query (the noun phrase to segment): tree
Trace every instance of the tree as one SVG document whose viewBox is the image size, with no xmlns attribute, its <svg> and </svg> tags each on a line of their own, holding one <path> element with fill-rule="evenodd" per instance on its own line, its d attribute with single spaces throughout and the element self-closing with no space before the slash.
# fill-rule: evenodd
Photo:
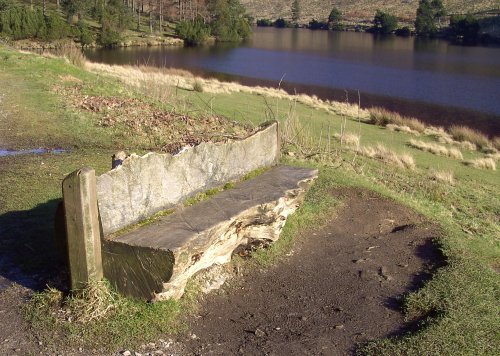
<svg viewBox="0 0 500 356">
<path fill-rule="evenodd" d="M 442 2 L 442 0 L 420 0 L 416 15 L 415 28 L 416 32 L 420 35 L 431 36 L 438 32 L 438 23 L 440 28 L 440 22 L 442 17 L 446 16 L 446 11 Z"/>
<path fill-rule="evenodd" d="M 331 11 L 328 18 L 328 25 L 329 29 L 334 30 L 342 30 L 343 26 L 341 22 L 342 20 L 342 14 L 338 8 L 334 7 Z"/>
<path fill-rule="evenodd" d="M 397 29 L 398 23 L 396 16 L 386 13 L 380 10 L 377 10 L 373 22 L 373 31 L 379 33 L 383 34 L 387 34 L 391 33 Z"/>
<path fill-rule="evenodd" d="M 292 21 L 296 23 L 297 23 L 300 18 L 301 12 L 301 10 L 299 0 L 294 0 L 292 4 L 291 10 L 292 14 Z"/>
<path fill-rule="evenodd" d="M 217 41 L 226 42 L 235 42 L 249 37 L 251 33 L 250 25 L 244 15 L 245 10 L 238 0 L 212 0 L 209 4 L 209 10 L 211 18 L 210 26 L 212 35 L 216 38 Z"/>
<path fill-rule="evenodd" d="M 80 23 L 84 16 L 90 9 L 91 7 L 91 2 L 86 0 L 62 0 L 62 7 L 67 16 L 67 17 L 70 22 L 75 15 Z"/>
<path fill-rule="evenodd" d="M 131 14 L 128 8 L 124 4 L 122 0 L 96 0 L 96 2 L 100 2 L 102 13 L 100 21 L 101 23 L 101 30 L 99 38 L 99 42 L 103 45 L 109 47 L 116 46 L 121 40 L 121 36 L 124 30 L 131 24 L 132 20 Z M 106 6 L 104 6 L 104 1 L 106 1 Z"/>
</svg>

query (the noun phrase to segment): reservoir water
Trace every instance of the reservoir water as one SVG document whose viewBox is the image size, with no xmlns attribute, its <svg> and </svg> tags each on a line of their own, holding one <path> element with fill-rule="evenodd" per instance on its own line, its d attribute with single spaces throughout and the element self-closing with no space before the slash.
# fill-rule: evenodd
<svg viewBox="0 0 500 356">
<path fill-rule="evenodd" d="M 357 91 L 361 92 L 361 103 L 363 107 L 380 106 L 422 119 L 431 123 L 446 126 L 454 123 L 469 124 L 491 135 L 500 135 L 500 47 L 488 47 L 453 45 L 447 41 L 389 36 L 376 36 L 366 33 L 315 31 L 300 29 L 255 28 L 252 40 L 238 45 L 217 45 L 192 48 L 145 47 L 88 50 L 85 55 L 93 61 L 117 64 L 143 64 L 187 69 L 195 74 L 240 82 L 249 85 L 263 85 L 275 87 L 283 77 L 282 87 L 287 91 L 314 94 L 322 98 L 344 101 L 347 95 L 352 102 L 358 102 Z"/>
</svg>

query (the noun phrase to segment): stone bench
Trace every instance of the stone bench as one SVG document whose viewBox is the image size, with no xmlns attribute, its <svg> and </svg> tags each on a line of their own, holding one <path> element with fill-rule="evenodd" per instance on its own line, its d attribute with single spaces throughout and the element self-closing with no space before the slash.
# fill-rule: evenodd
<svg viewBox="0 0 500 356">
<path fill-rule="evenodd" d="M 93 170 L 86 168 L 73 172 L 63 182 L 63 194 L 71 287 L 78 288 L 92 279 L 106 278 L 121 294 L 150 300 L 156 300 L 181 297 L 188 279 L 197 272 L 214 264 L 222 264 L 229 261 L 233 252 L 238 246 L 261 240 L 272 242 L 277 240 L 288 215 L 296 210 L 307 188 L 317 175 L 317 170 L 277 165 L 279 156 L 278 124 L 273 122 L 245 139 L 219 143 L 204 143 L 175 155 L 150 153 L 142 157 L 134 156 L 125 159 L 122 165 L 96 178 Z M 264 167 L 270 168 L 254 178 L 237 182 L 233 187 L 189 207 L 178 207 L 182 202 L 198 193 L 242 178 L 245 174 Z M 172 213 L 162 215 L 146 225 L 140 222 L 160 212 L 176 207 Z"/>
</svg>

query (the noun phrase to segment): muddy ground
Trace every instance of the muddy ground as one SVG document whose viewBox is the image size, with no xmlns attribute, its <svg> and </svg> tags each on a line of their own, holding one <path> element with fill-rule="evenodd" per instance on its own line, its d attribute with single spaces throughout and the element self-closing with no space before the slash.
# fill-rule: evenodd
<svg viewBox="0 0 500 356">
<path fill-rule="evenodd" d="M 406 293 L 419 287 L 441 259 L 432 241 L 438 234 L 438 229 L 407 208 L 367 191 L 352 189 L 339 189 L 331 193 L 345 200 L 344 204 L 326 225 L 316 230 L 304 231 L 297 240 L 292 253 L 274 266 L 266 269 L 245 268 L 220 290 L 204 296 L 197 313 L 186 320 L 191 330 L 184 336 L 166 339 L 137 350 L 128 350 L 132 354 L 217 355 L 243 354 L 248 355 L 346 355 L 354 353 L 357 347 L 371 340 L 400 334 L 413 328 L 415 323 L 405 323 L 401 311 L 401 297 Z M 29 327 L 20 316 L 19 308 L 28 290 L 14 285 L 0 291 L 0 316 L 3 325 L 0 329 L 0 354 L 57 354 L 53 349 L 48 350 L 30 335 Z M 71 354 L 97 354 L 84 350 L 74 350 Z"/>
</svg>

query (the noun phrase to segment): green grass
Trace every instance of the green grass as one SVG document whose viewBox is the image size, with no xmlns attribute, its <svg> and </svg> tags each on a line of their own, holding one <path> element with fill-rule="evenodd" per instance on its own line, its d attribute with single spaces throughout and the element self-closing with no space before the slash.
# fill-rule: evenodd
<svg viewBox="0 0 500 356">
<path fill-rule="evenodd" d="M 436 242 L 447 261 L 420 290 L 407 296 L 404 303 L 406 319 L 419 321 L 421 326 L 418 331 L 399 338 L 375 341 L 360 351 L 367 354 L 461 354 L 488 355 L 500 351 L 500 313 L 498 300 L 500 296 L 500 230 L 498 218 L 500 214 L 499 172 L 481 170 L 466 166 L 461 161 L 411 148 L 405 144 L 415 136 L 370 125 L 285 99 L 265 99 L 261 96 L 243 93 L 223 94 L 201 93 L 178 89 L 176 96 L 185 103 L 180 109 L 201 115 L 211 111 L 241 122 L 256 124 L 276 117 L 282 124 L 290 113 L 295 114 L 315 141 L 321 136 L 324 143 L 329 133 L 339 132 L 345 118 L 346 130 L 359 135 L 363 146 L 375 145 L 378 141 L 397 153 L 411 153 L 418 167 L 412 171 L 394 167 L 358 155 L 335 144 L 339 154 L 336 166 L 311 160 L 306 162 L 288 158 L 283 162 L 320 168 L 320 175 L 297 212 L 289 218 L 280 240 L 269 248 L 252 254 L 254 262 L 263 267 L 275 263 L 292 248 L 294 241 L 327 221 L 341 203 L 327 193 L 334 188 L 350 186 L 373 190 L 410 207 L 441 226 L 443 234 Z M 32 271 L 49 268 L 55 254 L 52 241 L 54 210 L 61 197 L 61 182 L 65 175 L 83 166 L 92 166 L 99 174 L 110 169 L 112 154 L 119 148 L 134 148 L 141 152 L 150 144 L 142 138 L 123 135 L 119 128 L 99 127 L 95 116 L 83 112 L 70 105 L 53 90 L 54 86 L 66 85 L 73 89 L 76 84 L 62 81 L 60 76 L 71 76 L 82 81 L 78 85 L 84 94 L 123 97 L 141 97 L 140 91 L 122 85 L 118 80 L 90 73 L 59 60 L 15 52 L 0 47 L 0 79 L 4 84 L 0 89 L 3 95 L 2 110 L 8 111 L 5 120 L 0 121 L 2 144 L 12 148 L 59 147 L 69 148 L 70 152 L 58 155 L 53 154 L 0 157 L 0 226 L 5 227 L 0 237 L 6 245 L 2 253 L 15 255 L 15 264 Z M 183 329 L 179 316 L 195 307 L 196 292 L 188 292 L 184 301 L 151 304 L 119 297 L 119 306 L 113 315 L 100 321 L 83 325 L 58 321 L 49 313 L 55 300 L 48 290 L 35 297 L 29 315 L 35 330 L 49 338 L 55 333 L 59 342 L 75 345 L 93 343 L 97 347 L 105 345 L 110 349 L 156 338 L 161 334 Z M 452 171 L 456 181 L 454 186 L 428 179 L 431 169 Z M 483 158 L 482 152 L 461 150 L 465 159 Z M 422 135 L 417 139 L 435 143 L 435 138 Z"/>
</svg>

